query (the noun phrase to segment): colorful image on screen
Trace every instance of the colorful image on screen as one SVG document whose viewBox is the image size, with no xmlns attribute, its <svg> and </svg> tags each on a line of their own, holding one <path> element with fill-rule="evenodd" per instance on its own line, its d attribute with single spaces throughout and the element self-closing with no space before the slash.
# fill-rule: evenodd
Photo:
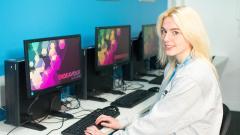
<svg viewBox="0 0 240 135">
<path fill-rule="evenodd" d="M 97 58 L 98 62 L 97 65 L 100 66 L 112 65 L 113 64 L 123 62 L 129 59 L 129 55 L 130 35 L 129 37 L 130 32 L 130 28 L 128 27 L 121 27 L 117 28 L 102 28 L 98 29 L 97 34 Z"/>
<path fill-rule="evenodd" d="M 48 88 L 67 83 L 71 81 L 77 80 L 81 78 L 80 63 L 80 46 L 79 48 L 80 42 L 80 38 L 68 38 L 66 39 L 48 40 L 37 42 L 32 42 L 28 43 L 27 49 L 30 80 L 31 90 L 34 91 L 41 91 Z"/>
<path fill-rule="evenodd" d="M 159 50 L 158 36 L 156 30 L 156 25 L 144 25 L 143 28 L 143 38 L 144 54 L 144 58 L 147 58 L 157 55 Z"/>
</svg>

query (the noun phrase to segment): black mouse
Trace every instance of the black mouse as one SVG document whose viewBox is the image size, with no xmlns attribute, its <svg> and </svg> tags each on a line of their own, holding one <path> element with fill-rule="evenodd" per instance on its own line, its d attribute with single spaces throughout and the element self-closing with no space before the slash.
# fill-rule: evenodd
<svg viewBox="0 0 240 135">
<path fill-rule="evenodd" d="M 91 99 L 99 102 L 107 102 L 108 100 L 104 98 L 98 97 L 94 97 Z M 89 99 L 90 99 L 90 98 L 89 97 Z"/>
<path fill-rule="evenodd" d="M 155 92 L 159 92 L 159 89 L 161 88 L 157 87 L 152 87 L 148 89 L 148 91 Z"/>
</svg>

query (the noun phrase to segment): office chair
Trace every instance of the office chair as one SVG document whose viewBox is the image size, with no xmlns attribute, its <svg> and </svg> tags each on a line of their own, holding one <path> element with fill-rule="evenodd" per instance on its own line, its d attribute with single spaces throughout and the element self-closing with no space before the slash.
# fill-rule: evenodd
<svg viewBox="0 0 240 135">
<path fill-rule="evenodd" d="M 223 105 L 223 116 L 222 123 L 220 131 L 220 135 L 227 135 L 227 133 L 231 123 L 231 113 L 228 107 L 224 104 Z"/>
</svg>

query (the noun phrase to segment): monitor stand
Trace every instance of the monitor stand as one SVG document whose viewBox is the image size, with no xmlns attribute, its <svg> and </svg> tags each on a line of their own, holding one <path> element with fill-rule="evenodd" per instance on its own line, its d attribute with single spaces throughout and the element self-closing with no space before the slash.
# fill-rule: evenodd
<svg viewBox="0 0 240 135">
<path fill-rule="evenodd" d="M 33 116 L 29 114 L 22 114 L 21 117 L 22 117 L 20 125 L 21 126 L 35 130 L 42 131 L 46 129 L 46 127 L 34 121 Z"/>
<path fill-rule="evenodd" d="M 51 110 L 50 115 L 58 117 L 70 119 L 74 118 L 75 117 L 71 114 L 63 112 L 56 111 L 52 111 Z"/>
<path fill-rule="evenodd" d="M 32 119 L 32 121 L 26 122 L 23 123 L 23 127 L 24 127 L 40 131 L 42 131 L 46 129 L 46 127 L 36 122 L 35 123 Z M 50 115 L 58 117 L 70 119 L 75 117 L 71 114 L 66 113 L 57 111 L 52 111 L 48 114 Z M 30 115 L 29 117 L 31 117 Z"/>
<path fill-rule="evenodd" d="M 38 123 L 34 122 L 30 121 L 32 122 L 27 122 L 23 124 L 23 127 L 29 128 L 35 130 L 42 131 L 46 129 L 46 127 Z"/>
</svg>

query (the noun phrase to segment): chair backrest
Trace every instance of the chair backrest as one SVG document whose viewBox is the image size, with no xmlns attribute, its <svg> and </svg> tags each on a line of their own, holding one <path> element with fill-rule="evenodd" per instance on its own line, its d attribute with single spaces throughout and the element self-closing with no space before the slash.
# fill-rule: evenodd
<svg viewBox="0 0 240 135">
<path fill-rule="evenodd" d="M 224 104 L 223 105 L 223 116 L 222 123 L 220 131 L 220 135 L 227 135 L 227 133 L 231 123 L 231 113 L 228 107 Z"/>
</svg>

